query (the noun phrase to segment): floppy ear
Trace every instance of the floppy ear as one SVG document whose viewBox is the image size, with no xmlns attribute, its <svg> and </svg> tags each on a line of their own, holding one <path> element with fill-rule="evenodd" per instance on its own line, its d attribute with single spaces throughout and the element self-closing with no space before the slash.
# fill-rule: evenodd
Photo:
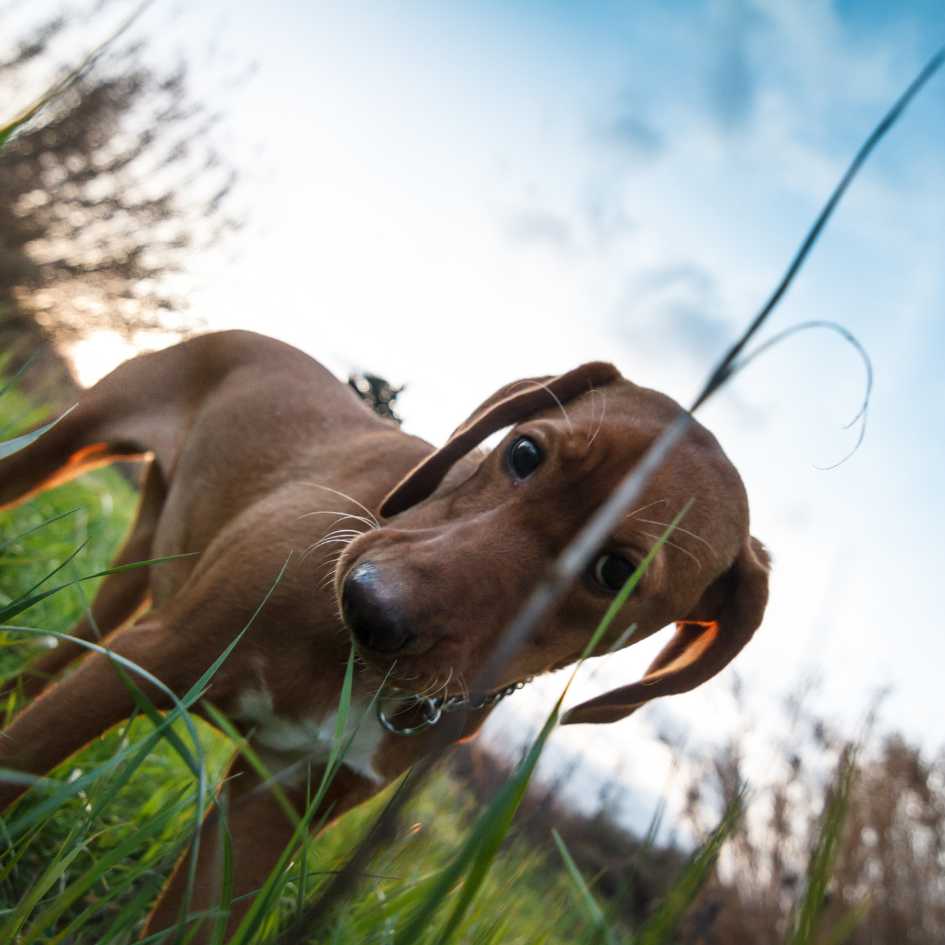
<svg viewBox="0 0 945 945">
<path fill-rule="evenodd" d="M 750 537 L 730 569 L 708 587 L 699 603 L 685 619 L 676 624 L 676 633 L 651 664 L 643 678 L 635 683 L 604 694 L 567 711 L 562 719 L 562 724 L 613 722 L 625 717 L 647 702 L 657 697 L 689 691 L 718 673 L 733 659 L 748 642 L 761 622 L 768 597 L 769 556 L 760 541 Z"/>
<path fill-rule="evenodd" d="M 602 362 L 590 362 L 559 376 L 525 379 L 506 385 L 481 404 L 467 420 L 454 431 L 445 445 L 424 459 L 397 484 L 380 506 L 380 514 L 385 517 L 393 516 L 418 503 L 432 494 L 455 462 L 482 442 L 487 436 L 556 403 L 562 404 L 594 388 L 608 384 L 621 375 L 613 365 Z"/>
</svg>

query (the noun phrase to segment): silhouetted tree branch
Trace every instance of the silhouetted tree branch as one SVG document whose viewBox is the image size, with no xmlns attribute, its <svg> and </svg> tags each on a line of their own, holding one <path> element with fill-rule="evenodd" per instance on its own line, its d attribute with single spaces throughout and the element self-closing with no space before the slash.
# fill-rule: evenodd
<svg viewBox="0 0 945 945">
<path fill-rule="evenodd" d="M 146 61 L 144 44 L 122 40 L 122 46 L 110 49 L 0 152 L 0 350 L 28 352 L 51 343 L 68 342 L 105 328 L 127 338 L 149 329 L 182 334 L 195 327 L 179 285 L 191 257 L 211 247 L 240 225 L 230 209 L 237 175 L 213 146 L 211 132 L 218 117 L 189 95 L 187 66 L 183 63 L 164 75 Z M 90 12 L 76 9 L 55 17 L 0 50 L 0 75 L 7 89 L 33 85 L 38 74 L 48 86 L 58 77 L 53 46 Z M 27 94 L 41 94 L 44 86 L 27 88 Z"/>
</svg>

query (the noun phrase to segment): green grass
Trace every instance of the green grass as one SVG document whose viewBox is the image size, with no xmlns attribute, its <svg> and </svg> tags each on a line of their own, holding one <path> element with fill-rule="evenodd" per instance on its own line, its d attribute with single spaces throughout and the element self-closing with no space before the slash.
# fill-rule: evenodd
<svg viewBox="0 0 945 945">
<path fill-rule="evenodd" d="M 0 525 L 0 609 L 30 588 L 81 549 L 57 576 L 59 582 L 75 579 L 103 568 L 129 529 L 137 500 L 134 487 L 114 469 L 102 469 L 88 474 L 82 479 L 46 493 L 18 508 L 2 514 Z M 84 583 L 38 603 L 28 613 L 30 626 L 55 631 L 67 631 L 94 596 L 97 580 Z M 45 412 L 33 409 L 15 389 L 8 389 L 0 401 L 0 438 L 9 439 L 13 429 L 39 420 Z M 0 647 L 0 678 L 21 669 L 29 657 L 44 646 L 42 639 L 19 637 L 11 633 Z"/>
</svg>

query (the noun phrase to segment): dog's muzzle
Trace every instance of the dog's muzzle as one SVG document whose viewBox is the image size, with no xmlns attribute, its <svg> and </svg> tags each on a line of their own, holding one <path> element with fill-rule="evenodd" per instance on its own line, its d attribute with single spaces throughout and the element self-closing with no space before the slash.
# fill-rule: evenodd
<svg viewBox="0 0 945 945">
<path fill-rule="evenodd" d="M 401 605 L 396 596 L 384 582 L 379 568 L 371 562 L 362 562 L 352 569 L 343 581 L 341 600 L 344 619 L 358 643 L 369 650 L 385 654 L 396 654 L 415 638 Z"/>
</svg>

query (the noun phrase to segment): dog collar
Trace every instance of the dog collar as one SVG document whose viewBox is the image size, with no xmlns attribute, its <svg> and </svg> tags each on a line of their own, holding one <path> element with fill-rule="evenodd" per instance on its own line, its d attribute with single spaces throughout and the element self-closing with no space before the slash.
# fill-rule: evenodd
<svg viewBox="0 0 945 945">
<path fill-rule="evenodd" d="M 376 716 L 382 727 L 390 733 L 403 736 L 412 736 L 438 724 L 444 714 L 461 710 L 470 710 L 477 711 L 492 707 L 511 694 L 521 689 L 533 680 L 534 676 L 529 676 L 494 692 L 474 698 L 457 695 L 446 697 L 429 697 L 419 698 L 415 695 L 389 695 L 382 691 L 378 696 L 375 703 Z M 405 709 L 420 706 L 421 720 L 413 725 L 399 725 L 393 718 Z M 389 713 L 385 710 L 385 705 L 392 702 L 400 703 L 400 707 Z"/>
</svg>

